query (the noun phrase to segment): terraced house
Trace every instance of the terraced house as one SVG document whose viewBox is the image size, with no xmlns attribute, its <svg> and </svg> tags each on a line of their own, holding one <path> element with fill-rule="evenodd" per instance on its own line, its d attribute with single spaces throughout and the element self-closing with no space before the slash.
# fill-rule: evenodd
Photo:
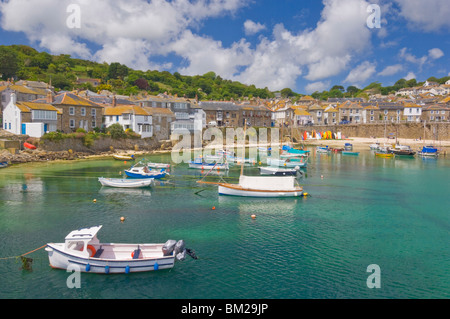
<svg viewBox="0 0 450 319">
<path fill-rule="evenodd" d="M 122 126 L 124 130 L 130 129 L 134 132 L 140 134 L 142 139 L 143 138 L 153 137 L 152 115 L 143 108 L 139 106 L 134 105 L 112 105 L 104 107 L 103 112 L 104 120 L 104 124 L 107 128 L 114 124 L 118 123 Z"/>
<path fill-rule="evenodd" d="M 102 107 L 99 105 L 70 92 L 66 92 L 53 97 L 48 97 L 44 100 L 38 100 L 38 102 L 48 103 L 51 104 L 62 112 L 61 125 L 61 131 L 68 133 L 75 132 L 79 127 L 87 131 L 91 131 L 96 127 L 100 128 L 102 125 Z"/>
<path fill-rule="evenodd" d="M 359 124 L 363 122 L 362 116 L 363 114 L 363 108 L 361 104 L 348 100 L 338 105 L 337 108 L 339 111 L 339 123 L 344 123 Z"/>
</svg>

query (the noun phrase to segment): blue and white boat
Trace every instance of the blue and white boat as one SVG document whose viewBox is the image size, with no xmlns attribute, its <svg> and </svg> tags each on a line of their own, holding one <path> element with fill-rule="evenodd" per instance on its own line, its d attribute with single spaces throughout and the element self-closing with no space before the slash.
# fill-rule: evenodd
<svg viewBox="0 0 450 319">
<path fill-rule="evenodd" d="M 330 152 L 331 152 L 331 151 L 328 146 L 323 147 L 321 146 L 317 146 L 316 149 L 316 153 L 320 153 L 327 154 Z"/>
<path fill-rule="evenodd" d="M 4 168 L 8 167 L 9 163 L 7 162 L 0 162 L 0 168 Z"/>
<path fill-rule="evenodd" d="M 141 163 L 137 163 L 136 165 L 132 166 L 129 170 L 125 170 L 125 173 L 128 177 L 133 178 L 138 178 L 140 179 L 145 178 L 149 178 L 160 179 L 165 177 L 169 173 L 164 169 L 153 169 L 148 167 L 148 166 Z"/>
<path fill-rule="evenodd" d="M 438 149 L 433 146 L 429 145 L 430 146 L 424 146 L 418 153 L 418 155 L 422 156 L 433 157 L 437 157 L 439 154 Z"/>
<path fill-rule="evenodd" d="M 163 244 L 129 244 L 101 243 L 96 236 L 102 225 L 75 230 L 69 233 L 66 237 L 64 243 L 48 243 L 45 249 L 47 251 L 51 267 L 56 269 L 77 270 L 81 272 L 103 274 L 126 274 L 136 272 L 143 272 L 174 268 L 175 258 L 182 260 L 187 250 L 184 246 L 184 240 L 177 241 L 170 240 Z M 188 252 L 193 258 L 196 258 L 189 249 Z"/>
</svg>

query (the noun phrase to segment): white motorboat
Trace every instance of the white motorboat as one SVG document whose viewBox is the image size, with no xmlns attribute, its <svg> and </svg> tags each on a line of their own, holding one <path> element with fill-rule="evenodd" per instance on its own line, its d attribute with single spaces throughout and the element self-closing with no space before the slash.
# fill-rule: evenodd
<svg viewBox="0 0 450 319">
<path fill-rule="evenodd" d="M 274 167 L 259 167 L 260 173 L 262 175 L 266 175 L 285 176 L 296 176 L 299 171 L 300 170 L 295 168 L 293 169 L 284 168 Z"/>
<path fill-rule="evenodd" d="M 175 258 L 182 260 L 187 252 L 191 257 L 196 258 L 195 254 L 190 250 L 185 248 L 183 240 L 177 241 L 169 240 L 164 244 L 160 243 L 156 244 L 128 244 L 102 243 L 98 240 L 97 235 L 102 226 L 94 226 L 94 227 L 78 229 L 71 232 L 66 236 L 64 243 L 48 243 L 45 249 L 48 253 L 51 268 L 77 270 L 81 272 L 100 273 L 102 274 L 142 272 L 173 268 L 175 262 Z"/>
<path fill-rule="evenodd" d="M 267 157 L 267 165 L 272 166 L 290 168 L 294 168 L 299 167 L 299 168 L 308 166 L 307 165 L 307 161 L 302 159 L 295 158 L 281 159 Z"/>
<path fill-rule="evenodd" d="M 135 188 L 146 187 L 151 186 L 154 180 L 153 178 L 141 179 L 128 179 L 108 178 L 104 178 L 102 177 L 98 179 L 100 183 L 104 186 L 122 188 Z"/>
</svg>

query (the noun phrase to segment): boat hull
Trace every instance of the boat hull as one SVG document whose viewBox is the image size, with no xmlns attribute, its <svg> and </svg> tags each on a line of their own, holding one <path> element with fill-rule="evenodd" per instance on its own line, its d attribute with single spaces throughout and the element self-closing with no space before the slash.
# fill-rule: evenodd
<svg viewBox="0 0 450 319">
<path fill-rule="evenodd" d="M 263 175 L 285 176 L 293 176 L 297 174 L 297 170 L 293 169 L 284 169 L 276 168 L 264 167 L 260 167 L 260 174 Z"/>
<path fill-rule="evenodd" d="M 167 256 L 156 258 L 129 259 L 115 260 L 111 259 L 91 258 L 93 257 L 86 258 L 70 254 L 62 250 L 51 244 L 48 244 L 46 249 L 48 253 L 51 268 L 64 269 L 78 270 L 84 273 L 111 274 L 122 274 L 136 272 L 145 272 L 173 268 L 175 261 L 175 256 Z"/>
<path fill-rule="evenodd" d="M 129 156 L 113 155 L 113 158 L 117 160 L 131 161 L 136 160 L 134 159 L 136 158 Z"/>
<path fill-rule="evenodd" d="M 267 164 L 273 166 L 284 167 L 291 168 L 300 167 L 298 168 L 305 167 L 306 167 L 307 163 L 306 161 L 301 161 L 285 160 L 273 158 L 267 158 Z"/>
<path fill-rule="evenodd" d="M 103 178 L 99 178 L 99 182 L 104 186 L 120 188 L 137 188 L 148 187 L 152 184 L 153 180 L 153 178 L 141 179 L 134 179 L 130 180 L 126 179 L 119 179 Z"/>
<path fill-rule="evenodd" d="M 383 158 L 393 158 L 394 156 L 394 154 L 392 153 L 375 153 L 375 156 Z"/>
<path fill-rule="evenodd" d="M 299 189 L 294 191 L 279 191 L 257 190 L 247 189 L 241 188 L 237 185 L 229 184 L 230 185 L 225 184 L 221 184 L 218 188 L 219 195 L 235 196 L 246 197 L 256 197 L 269 198 L 292 197 L 299 197 L 303 196 L 303 190 Z"/>
<path fill-rule="evenodd" d="M 222 164 L 220 165 L 216 165 L 208 163 L 200 163 L 202 164 L 196 163 L 189 163 L 189 168 L 195 169 L 208 170 L 214 169 L 215 170 L 228 170 L 230 166 Z"/>
</svg>

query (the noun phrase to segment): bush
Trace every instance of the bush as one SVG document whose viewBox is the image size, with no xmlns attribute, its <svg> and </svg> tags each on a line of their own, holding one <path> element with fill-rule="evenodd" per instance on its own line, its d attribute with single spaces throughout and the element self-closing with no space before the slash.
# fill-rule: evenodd
<svg viewBox="0 0 450 319">
<path fill-rule="evenodd" d="M 120 123 L 114 123 L 116 124 L 112 124 L 109 128 L 108 126 L 107 131 L 111 136 L 114 139 L 126 138 L 127 136 L 124 131 L 122 125 L 118 124 Z"/>
</svg>

